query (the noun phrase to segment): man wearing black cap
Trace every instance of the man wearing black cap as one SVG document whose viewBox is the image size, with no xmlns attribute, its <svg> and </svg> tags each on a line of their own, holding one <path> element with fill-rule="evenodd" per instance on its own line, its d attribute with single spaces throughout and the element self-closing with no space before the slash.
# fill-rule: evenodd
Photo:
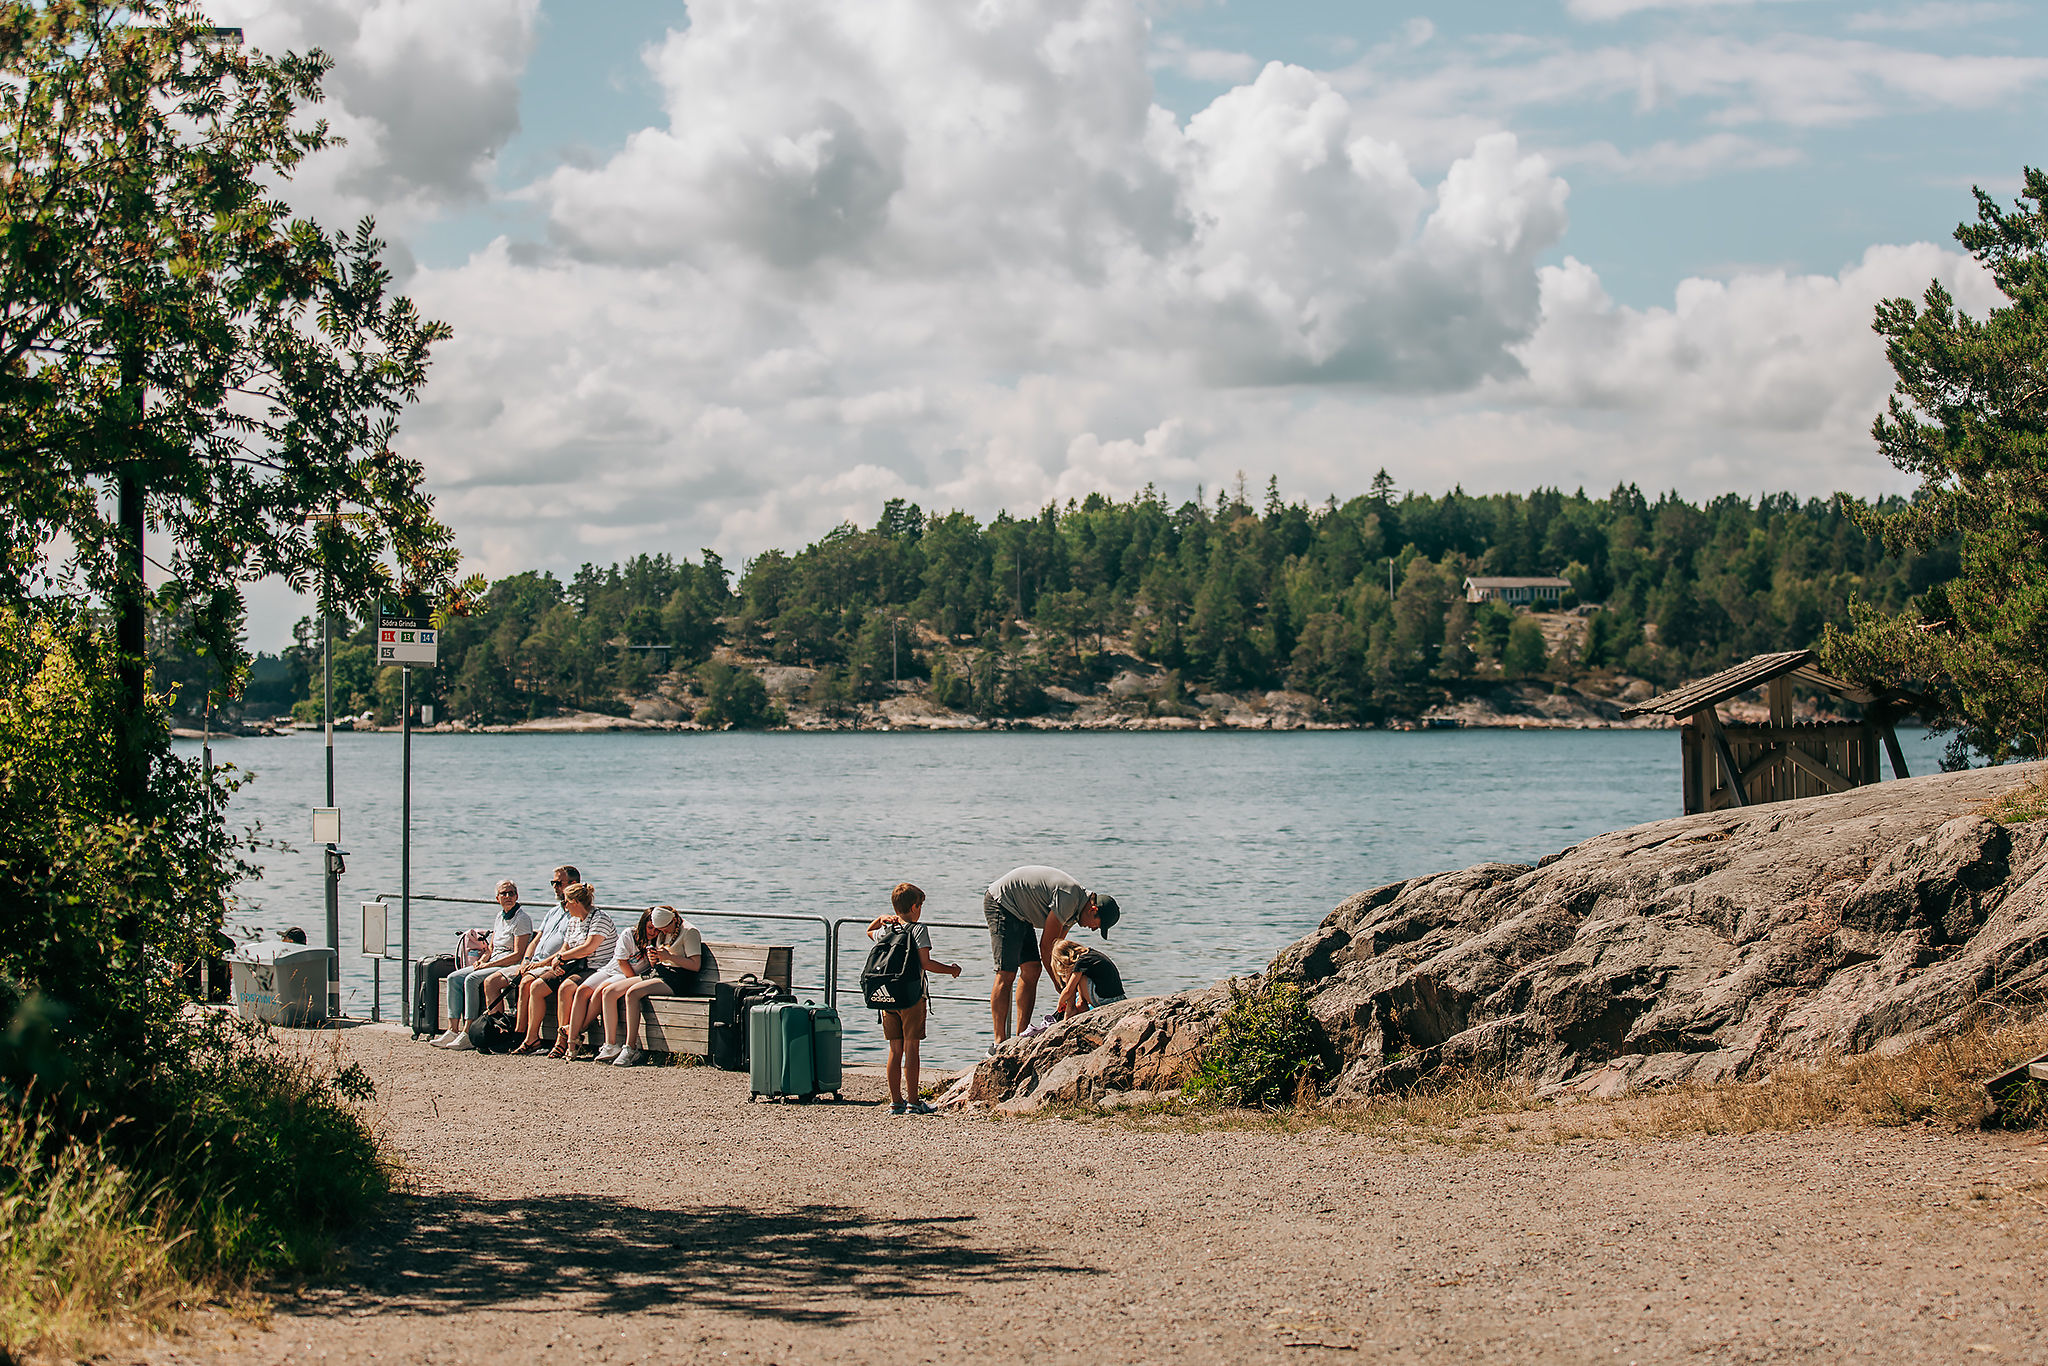
<svg viewBox="0 0 2048 1366">
<path fill-rule="evenodd" d="M 1035 1003 L 1037 986 L 1052 946 L 1076 926 L 1097 930 L 1105 939 L 1121 913 L 1115 897 L 1090 891 L 1069 875 L 1049 866 L 1025 866 L 1013 870 L 989 886 L 984 898 L 984 914 L 990 930 L 995 976 L 991 1005 L 996 1042 L 1000 1045 L 1011 1035 L 1011 1002 L 1014 989 L 1016 1033 L 1028 1026 Z"/>
</svg>

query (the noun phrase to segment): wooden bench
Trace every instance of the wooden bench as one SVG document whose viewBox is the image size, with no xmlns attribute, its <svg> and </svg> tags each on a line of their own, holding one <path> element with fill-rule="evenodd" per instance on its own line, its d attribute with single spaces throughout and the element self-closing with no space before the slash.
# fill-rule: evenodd
<svg viewBox="0 0 2048 1366">
<path fill-rule="evenodd" d="M 710 1055 L 710 1009 L 713 990 L 719 982 L 735 983 L 748 974 L 790 990 L 794 949 L 784 946 L 705 942 L 701 963 L 691 983 L 689 996 L 653 996 L 642 1001 L 642 1039 L 647 1051 L 702 1057 Z M 551 1008 L 541 1030 L 544 1039 L 552 1039 L 557 1031 L 556 1009 Z M 586 1034 L 586 1038 L 602 1040 L 602 1020 L 597 1021 Z M 559 994 L 550 997 L 551 1002 L 559 1002 Z"/>
</svg>

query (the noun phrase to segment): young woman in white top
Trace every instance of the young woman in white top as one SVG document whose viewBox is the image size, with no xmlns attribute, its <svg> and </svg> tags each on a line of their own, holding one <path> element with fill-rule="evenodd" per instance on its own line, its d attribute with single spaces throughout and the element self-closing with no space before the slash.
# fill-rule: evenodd
<svg viewBox="0 0 2048 1366">
<path fill-rule="evenodd" d="M 575 1042 L 568 1055 L 571 1061 L 593 1060 L 610 1062 L 617 1052 L 617 1048 L 590 1050 L 582 1046 L 583 1033 L 597 1021 L 601 995 L 607 988 L 643 979 L 651 966 L 642 937 L 647 932 L 648 914 L 643 912 L 637 927 L 620 928 L 611 960 L 574 988 L 565 988 L 558 1008 L 568 1023 L 569 1035 Z M 608 1045 L 612 1037 L 609 1026 L 606 1035 Z"/>
<path fill-rule="evenodd" d="M 600 1006 L 607 1042 L 596 1058 L 620 1066 L 635 1066 L 645 1057 L 641 1044 L 641 1002 L 651 996 L 682 995 L 702 962 L 702 935 L 669 905 L 651 907 L 641 918 L 634 934 L 645 955 L 646 966 L 639 968 L 634 976 L 617 979 L 601 988 Z M 622 1015 L 625 1040 L 618 1040 Z"/>
</svg>

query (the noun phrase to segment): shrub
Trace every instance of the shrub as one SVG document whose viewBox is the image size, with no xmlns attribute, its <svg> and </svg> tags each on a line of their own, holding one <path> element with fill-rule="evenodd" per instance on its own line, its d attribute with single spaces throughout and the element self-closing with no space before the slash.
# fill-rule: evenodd
<svg viewBox="0 0 2048 1366">
<path fill-rule="evenodd" d="M 13 1354 L 75 1335 L 96 1315 L 149 1321 L 177 1298 L 176 1279 L 228 1284 L 254 1274 L 317 1269 L 336 1235 L 389 1190 L 392 1172 L 359 1108 L 373 1092 L 366 1074 L 334 1057 L 284 1052 L 267 1029 L 184 1004 L 180 969 L 211 948 L 236 879 L 251 875 L 222 816 L 231 782 L 171 754 L 159 699 L 152 699 L 147 791 L 132 804 L 117 791 L 112 716 L 120 691 L 108 644 L 85 613 L 45 602 L 29 612 L 0 611 L 0 907 L 0 1174 L 0 1349 Z"/>
<path fill-rule="evenodd" d="M 782 724 L 787 720 L 782 710 L 772 705 L 765 684 L 758 674 L 718 661 L 706 665 L 701 673 L 707 701 L 696 717 L 700 724 L 745 729 L 758 729 Z"/>
<path fill-rule="evenodd" d="M 1182 1089 L 1187 1098 L 1253 1107 L 1276 1106 L 1296 1101 L 1315 1080 L 1321 1064 L 1316 1028 L 1299 985 L 1285 981 L 1269 981 L 1255 990 L 1230 982 L 1232 1000 L 1200 1054 L 1195 1072 Z"/>
</svg>

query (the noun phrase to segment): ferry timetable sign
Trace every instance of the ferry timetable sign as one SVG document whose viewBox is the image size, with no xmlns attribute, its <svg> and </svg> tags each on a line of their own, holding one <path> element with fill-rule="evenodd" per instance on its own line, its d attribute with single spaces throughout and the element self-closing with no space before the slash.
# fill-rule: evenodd
<svg viewBox="0 0 2048 1366">
<path fill-rule="evenodd" d="M 378 664 L 415 665 L 434 666 L 437 662 L 437 633 L 425 602 L 417 600 L 400 600 L 381 604 L 377 630 Z"/>
</svg>

